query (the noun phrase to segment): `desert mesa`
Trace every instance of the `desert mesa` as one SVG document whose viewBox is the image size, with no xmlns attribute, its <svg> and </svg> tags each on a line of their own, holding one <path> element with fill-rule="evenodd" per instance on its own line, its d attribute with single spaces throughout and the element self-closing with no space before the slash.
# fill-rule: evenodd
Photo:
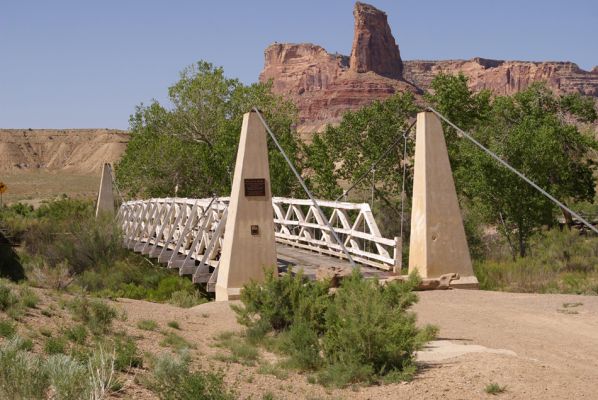
<svg viewBox="0 0 598 400">
<path fill-rule="evenodd" d="M 357 2 L 353 12 L 355 20 L 353 44 L 350 56 L 328 53 L 323 47 L 309 43 L 274 43 L 266 48 L 264 68 L 260 75 L 260 82 L 273 81 L 273 92 L 291 99 L 299 109 L 298 132 L 305 138 L 309 138 L 310 134 L 322 130 L 328 124 L 338 122 L 345 111 L 358 109 L 376 100 L 382 100 L 400 91 L 410 91 L 419 96 L 429 89 L 432 79 L 439 74 L 454 74 L 463 73 L 468 79 L 470 88 L 476 90 L 488 89 L 497 95 L 512 94 L 526 88 L 534 82 L 543 81 L 558 94 L 577 93 L 598 98 L 598 66 L 587 72 L 570 61 L 509 61 L 485 59 L 477 57 L 469 60 L 443 60 L 437 61 L 403 60 L 398 46 L 389 26 L 386 13 L 370 5 Z"/>
</svg>

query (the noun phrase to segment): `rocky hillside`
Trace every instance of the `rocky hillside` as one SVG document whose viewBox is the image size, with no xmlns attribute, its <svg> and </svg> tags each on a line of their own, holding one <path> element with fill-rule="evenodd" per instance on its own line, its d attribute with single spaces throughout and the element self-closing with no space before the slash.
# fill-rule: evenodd
<svg viewBox="0 0 598 400">
<path fill-rule="evenodd" d="M 53 170 L 62 170 L 82 174 L 99 174 L 100 167 L 105 162 L 114 162 L 119 160 L 126 147 L 129 137 L 125 131 L 102 129 L 69 129 L 61 130 L 39 129 L 0 129 L 0 172 L 16 172 L 20 170 L 34 170 L 38 169 Z"/>
<path fill-rule="evenodd" d="M 452 74 L 461 72 L 470 78 L 470 86 L 475 90 L 490 89 L 497 94 L 510 94 L 525 88 L 534 81 L 545 81 L 558 93 L 577 92 L 598 98 L 598 66 L 591 71 L 584 71 L 572 62 L 535 62 L 491 60 L 476 58 L 469 60 L 429 61 L 403 61 L 398 47 L 389 27 L 386 14 L 372 6 L 357 2 L 354 9 L 355 24 L 353 45 L 350 57 L 337 54 L 330 54 L 321 47 L 310 43 L 294 44 L 284 44 L 276 43 L 266 48 L 264 69 L 260 75 L 260 82 L 272 80 L 274 91 L 292 100 L 299 108 L 300 123 L 298 127 L 299 132 L 308 136 L 313 132 L 321 130 L 326 124 L 337 122 L 346 110 L 357 109 L 377 99 L 383 99 L 398 91 L 409 91 L 421 95 L 429 86 L 434 76 L 442 72 Z"/>
</svg>

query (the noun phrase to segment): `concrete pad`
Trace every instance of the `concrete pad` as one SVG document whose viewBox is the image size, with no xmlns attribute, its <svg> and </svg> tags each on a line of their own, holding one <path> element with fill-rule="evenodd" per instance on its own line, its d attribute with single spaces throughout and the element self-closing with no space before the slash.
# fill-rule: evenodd
<svg viewBox="0 0 598 400">
<path fill-rule="evenodd" d="M 429 342 L 427 346 L 422 350 L 417 352 L 416 355 L 417 361 L 422 362 L 438 362 L 472 353 L 484 353 L 501 354 L 511 356 L 517 356 L 517 354 L 511 350 L 501 349 L 493 349 L 479 345 L 458 343 L 447 340 L 438 340 Z"/>
</svg>

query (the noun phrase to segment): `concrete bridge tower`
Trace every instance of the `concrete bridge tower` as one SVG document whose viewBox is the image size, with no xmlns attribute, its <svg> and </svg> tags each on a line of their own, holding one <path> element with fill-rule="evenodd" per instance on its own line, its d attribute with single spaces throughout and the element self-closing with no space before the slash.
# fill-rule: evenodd
<svg viewBox="0 0 598 400">
<path fill-rule="evenodd" d="M 422 278 L 436 278 L 449 273 L 459 273 L 460 279 L 452 282 L 450 286 L 465 288 L 478 288 L 478 282 L 473 272 L 471 260 L 449 160 L 441 122 L 437 116 L 429 111 L 417 114 L 416 145 L 415 156 L 409 263 L 409 272 L 417 271 Z"/>
<path fill-rule="evenodd" d="M 265 268 L 276 268 L 277 263 L 275 241 L 275 232 L 273 219 L 272 198 L 267 143 L 267 133 L 256 112 L 251 112 L 244 115 L 238 149 L 220 261 L 219 263 L 217 281 L 215 289 L 217 301 L 238 299 L 242 286 L 252 280 L 263 280 Z"/>
</svg>

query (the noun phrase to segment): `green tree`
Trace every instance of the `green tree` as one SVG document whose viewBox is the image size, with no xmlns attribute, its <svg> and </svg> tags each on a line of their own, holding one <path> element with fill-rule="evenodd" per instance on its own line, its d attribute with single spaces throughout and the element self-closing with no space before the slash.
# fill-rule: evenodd
<svg viewBox="0 0 598 400">
<path fill-rule="evenodd" d="M 140 104 L 130 119 L 131 138 L 124 155 L 116 169 L 118 182 L 123 190 L 133 196 L 173 196 L 176 191 L 179 196 L 206 197 L 212 194 L 225 195 L 229 194 L 243 114 L 255 107 L 259 108 L 285 150 L 301 168 L 300 148 L 292 130 L 296 115 L 295 107 L 289 102 L 271 93 L 271 85 L 259 83 L 244 86 L 239 80 L 225 77 L 223 69 L 201 61 L 183 70 L 178 81 L 168 91 L 171 107 L 167 108 L 155 100 L 147 106 Z M 269 152 L 273 193 L 277 195 L 289 195 L 298 189 L 298 184 L 278 150 L 271 143 Z"/>
<path fill-rule="evenodd" d="M 308 180 L 316 193 L 323 198 L 334 199 L 343 193 L 341 186 L 346 187 L 354 183 L 400 138 L 409 126 L 410 119 L 415 116 L 417 109 L 413 95 L 409 93 L 400 93 L 382 101 L 377 101 L 359 110 L 346 112 L 338 126 L 329 125 L 323 133 L 314 135 L 311 145 L 306 146 L 305 152 L 307 156 L 306 164 L 312 172 Z M 381 200 L 384 207 L 396 218 L 399 214 L 399 204 L 402 185 L 403 158 L 404 142 L 400 139 L 396 147 L 375 167 L 375 172 L 355 187 L 355 192 L 369 193 L 373 185 L 376 199 Z M 414 153 L 413 134 L 408 138 L 407 149 L 408 157 Z"/>
<path fill-rule="evenodd" d="M 594 164 L 589 157 L 589 151 L 596 146 L 596 142 L 570 122 L 579 121 L 590 122 L 596 119 L 593 103 L 576 95 L 556 96 L 542 83 L 533 84 L 527 89 L 512 96 L 500 96 L 490 99 L 486 93 L 475 94 L 467 88 L 467 79 L 462 76 L 451 76 L 441 75 L 433 81 L 434 94 L 428 94 L 426 99 L 450 120 L 472 133 L 477 140 L 550 193 L 564 201 L 593 201 L 595 193 L 595 183 L 593 179 Z M 458 140 L 454 137 L 449 142 L 449 150 L 459 193 L 483 216 L 485 222 L 497 225 L 521 257 L 526 255 L 528 238 L 539 226 L 553 224 L 556 209 L 553 203 L 530 186 L 466 140 Z M 513 233 L 517 239 L 516 245 L 510 241 Z"/>
<path fill-rule="evenodd" d="M 453 123 L 466 131 L 473 129 L 486 121 L 491 109 L 491 92 L 487 90 L 476 92 L 469 89 L 467 77 L 460 73 L 456 75 L 438 74 L 431 83 L 431 92 L 424 94 L 424 99 L 435 109 Z M 464 161 L 463 156 L 469 149 L 462 146 L 468 144 L 459 139 L 456 131 L 450 126 L 443 124 L 446 143 L 453 172 L 457 174 Z M 458 187 L 460 180 L 456 179 Z"/>
</svg>

